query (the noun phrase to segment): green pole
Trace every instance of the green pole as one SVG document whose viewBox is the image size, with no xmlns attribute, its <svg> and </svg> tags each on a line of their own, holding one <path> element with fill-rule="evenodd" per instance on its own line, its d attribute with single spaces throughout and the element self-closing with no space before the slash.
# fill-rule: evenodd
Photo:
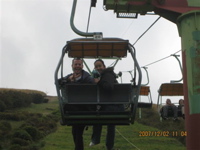
<svg viewBox="0 0 200 150">
<path fill-rule="evenodd" d="M 194 114 L 199 113 L 200 115 L 200 11 L 194 11 L 181 15 L 178 19 L 178 23 L 179 35 L 181 36 L 182 46 L 182 50 L 185 52 L 186 60 L 187 77 L 189 105 L 190 114 Z"/>
<path fill-rule="evenodd" d="M 182 48 L 183 76 L 184 90 L 185 108 L 185 122 L 187 134 L 186 141 L 187 150 L 196 150 L 200 149 L 200 141 L 199 143 L 200 135 L 200 12 L 199 10 L 197 11 L 192 11 L 181 15 L 178 19 L 178 23 L 177 23 L 182 44 Z"/>
</svg>

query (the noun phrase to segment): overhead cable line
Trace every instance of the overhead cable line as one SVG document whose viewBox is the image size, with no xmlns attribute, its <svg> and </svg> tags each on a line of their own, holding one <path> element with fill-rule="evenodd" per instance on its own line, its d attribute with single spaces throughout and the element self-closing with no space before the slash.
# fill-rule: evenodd
<svg viewBox="0 0 200 150">
<path fill-rule="evenodd" d="M 138 150 L 141 150 L 132 143 L 125 137 L 120 133 L 118 129 L 115 130 L 117 131 L 119 135 L 121 135 L 123 139 L 124 139 L 130 144 Z"/>
<path fill-rule="evenodd" d="M 143 66 L 143 67 L 147 67 L 148 66 L 156 63 L 163 60 L 168 58 L 181 51 L 180 49 L 179 51 L 175 52 L 175 53 L 163 58 L 148 64 Z"/>
<path fill-rule="evenodd" d="M 122 38 L 124 36 L 131 26 L 133 24 L 134 20 L 131 22 L 131 23 L 122 35 Z"/>
<path fill-rule="evenodd" d="M 162 17 L 160 15 L 149 27 L 139 38 L 134 42 L 136 43 L 133 43 L 133 46 L 137 43 L 148 30 Z"/>
<path fill-rule="evenodd" d="M 181 51 L 181 50 L 178 51 L 168 56 L 153 62 L 143 66 L 141 68 L 149 66 L 163 60 L 168 58 L 172 56 Z M 125 72 L 130 73 L 135 70 L 133 69 L 134 70 L 122 71 L 120 72 Z"/>
</svg>

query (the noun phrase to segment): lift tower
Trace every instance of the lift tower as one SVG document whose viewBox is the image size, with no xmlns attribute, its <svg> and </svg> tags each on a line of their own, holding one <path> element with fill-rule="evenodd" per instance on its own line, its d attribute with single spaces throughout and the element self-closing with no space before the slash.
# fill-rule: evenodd
<svg viewBox="0 0 200 150">
<path fill-rule="evenodd" d="M 137 14 L 145 15 L 149 12 L 155 12 L 155 14 L 159 15 L 176 24 L 178 28 L 179 34 L 181 38 L 182 48 L 183 77 L 184 88 L 184 92 L 186 120 L 186 132 L 187 130 L 186 145 L 188 150 L 200 150 L 200 141 L 199 143 L 200 135 L 200 0 L 104 0 L 104 7 L 108 10 L 112 10 L 116 13 L 118 18 L 137 18 Z"/>
</svg>

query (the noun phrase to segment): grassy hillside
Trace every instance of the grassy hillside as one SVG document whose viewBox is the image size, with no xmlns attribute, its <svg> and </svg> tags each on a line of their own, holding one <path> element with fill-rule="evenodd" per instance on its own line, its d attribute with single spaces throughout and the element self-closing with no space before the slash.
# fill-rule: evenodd
<svg viewBox="0 0 200 150">
<path fill-rule="evenodd" d="M 142 109 L 142 118 L 138 118 L 138 114 L 137 113 L 135 124 L 128 126 L 117 126 L 116 128 L 115 149 L 126 150 L 184 150 L 186 149 L 184 145 L 185 136 L 180 134 L 184 129 L 184 120 L 180 120 L 177 122 L 170 121 L 160 122 L 158 114 L 155 109 Z M 72 139 L 71 128 L 70 126 L 61 126 L 57 121 L 57 128 L 55 128 L 51 131 L 46 134 L 49 129 L 45 129 L 44 126 L 40 127 L 39 129 L 45 136 L 37 141 L 35 138 L 36 144 L 31 149 L 38 150 L 73 150 L 74 148 L 74 144 Z M 37 121 L 41 122 L 45 121 L 44 117 L 49 115 L 54 114 L 54 115 L 59 112 L 58 102 L 57 97 L 48 97 L 48 103 L 44 103 L 38 104 L 33 103 L 29 106 L 6 111 L 7 112 L 15 114 L 24 116 L 24 114 L 28 115 L 28 118 L 22 117 L 22 120 L 15 121 L 9 120 L 5 120 L 10 123 L 12 131 L 19 129 L 28 120 Z M 93 147 L 89 147 L 90 140 L 92 132 L 92 128 L 91 126 L 86 130 L 84 132 L 84 138 L 85 150 L 106 150 L 105 146 L 106 126 L 104 126 L 102 133 L 101 139 L 101 143 Z M 8 141 L 4 141 L 4 150 L 13 150 L 8 148 L 10 143 Z M 9 133 L 7 138 L 11 138 L 13 133 Z M 5 144 L 9 145 L 5 148 Z M 32 119 L 31 117 L 37 117 Z M 2 118 L 0 121 L 3 121 Z M 19 147 L 14 147 L 17 148 L 19 149 Z"/>
<path fill-rule="evenodd" d="M 141 150 L 184 150 L 186 149 L 184 145 L 176 139 L 171 137 L 159 136 L 140 136 L 140 132 L 143 131 L 153 131 L 158 133 L 159 130 L 155 128 L 143 125 L 136 122 L 134 123 L 136 124 L 129 126 L 117 126 L 116 130 L 115 149 L 126 150 L 136 150 L 134 149 Z M 57 149 L 62 150 L 72 150 L 74 149 L 74 145 L 72 139 L 71 131 L 71 127 L 65 126 L 59 126 L 58 124 L 58 128 L 56 132 L 51 134 L 44 139 L 46 143 L 44 148 L 41 149 L 44 150 L 53 150 Z M 106 150 L 105 145 L 106 127 L 103 128 L 102 136 L 101 139 L 101 143 L 95 146 L 91 147 L 87 146 L 89 145 L 92 132 L 92 127 L 89 127 L 89 129 L 84 131 L 84 141 L 85 149 L 88 150 Z"/>
<path fill-rule="evenodd" d="M 58 106 L 54 97 L 54 100 L 48 103 L 49 100 L 51 100 L 51 97 L 47 97 L 45 93 L 39 91 L 31 90 L 9 89 L 0 89 L 0 129 L 0 149 L 5 150 L 39 150 L 44 144 L 43 138 L 49 134 L 56 131 L 57 127 L 57 124 L 59 116 L 56 116 L 55 112 L 58 111 Z"/>
<path fill-rule="evenodd" d="M 183 123 L 184 124 L 182 119 L 177 122 L 170 121 L 166 122 L 160 122 L 158 114 L 155 109 L 142 109 L 142 117 L 140 120 L 136 115 L 136 120 L 134 124 L 129 126 L 116 126 L 116 130 L 115 149 L 126 150 L 170 150 L 185 150 L 184 142 L 180 142 L 179 138 L 185 138 L 183 133 L 182 137 L 180 132 L 184 129 Z M 62 126 L 58 124 L 58 128 L 57 131 L 49 135 L 44 139 L 46 144 L 41 150 L 53 150 L 57 149 L 62 150 L 73 150 L 74 148 L 71 131 L 71 126 Z M 84 144 L 86 150 L 106 150 L 105 144 L 106 130 L 106 126 L 104 126 L 101 139 L 101 143 L 92 147 L 88 147 L 91 139 L 92 129 L 91 125 L 88 129 L 84 131 Z M 168 129 L 165 127 L 169 127 Z"/>
</svg>

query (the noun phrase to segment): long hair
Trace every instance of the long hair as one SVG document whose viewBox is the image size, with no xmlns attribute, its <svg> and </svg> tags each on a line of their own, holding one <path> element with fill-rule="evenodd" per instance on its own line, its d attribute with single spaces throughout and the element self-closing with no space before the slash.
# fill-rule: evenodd
<svg viewBox="0 0 200 150">
<path fill-rule="evenodd" d="M 103 65 L 106 69 L 106 67 L 104 61 L 101 59 L 97 59 L 94 63 L 94 64 L 98 61 L 100 61 Z"/>
</svg>

